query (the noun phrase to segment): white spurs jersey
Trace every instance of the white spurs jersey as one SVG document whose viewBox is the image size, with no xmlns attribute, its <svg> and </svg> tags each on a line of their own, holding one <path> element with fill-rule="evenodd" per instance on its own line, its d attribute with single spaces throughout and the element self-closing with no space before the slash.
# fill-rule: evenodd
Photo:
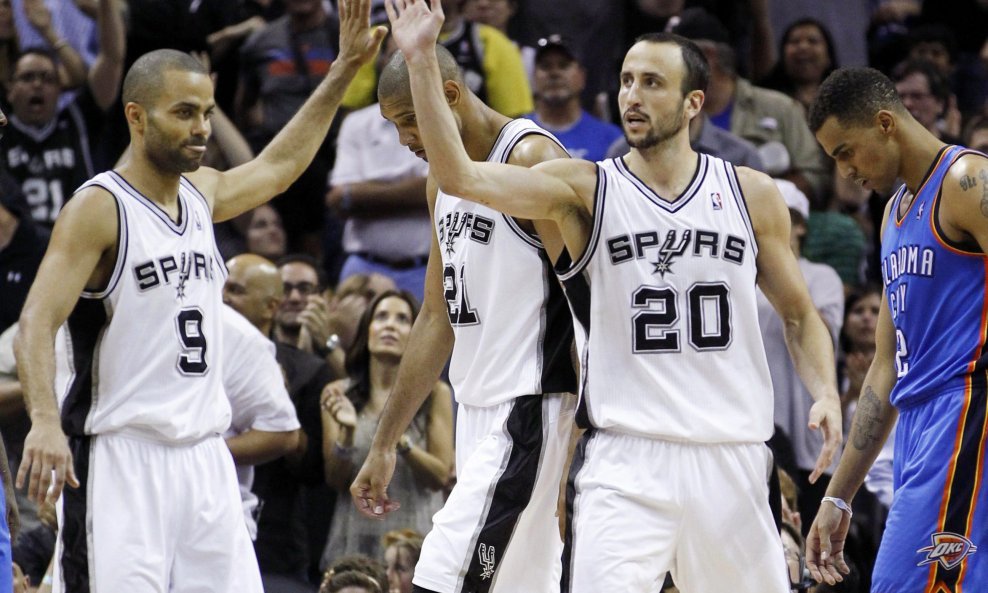
<svg viewBox="0 0 988 593">
<path fill-rule="evenodd" d="M 448 313 L 455 339 L 450 366 L 450 378 L 458 402 L 476 406 L 493 406 L 523 395 L 574 391 L 576 380 L 569 353 L 573 334 L 573 321 L 550 261 L 540 241 L 520 228 L 514 219 L 488 207 L 438 191 L 434 219 L 443 265 L 443 281 Z M 506 162 L 514 146 L 526 135 L 539 134 L 558 142 L 554 137 L 529 120 L 515 119 L 504 126 L 487 158 L 488 162 Z"/>
<path fill-rule="evenodd" d="M 559 271 L 576 316 L 578 332 L 589 331 L 583 357 L 582 402 L 578 420 L 594 427 L 647 437 L 696 442 L 762 442 L 771 437 L 773 425 L 772 387 L 758 323 L 755 286 L 757 245 L 734 167 L 721 159 L 700 154 L 696 174 L 686 190 L 675 201 L 664 200 L 633 174 L 620 158 L 599 162 L 593 229 L 586 251 L 576 263 Z"/>
<path fill-rule="evenodd" d="M 81 187 L 100 186 L 116 199 L 119 227 L 115 268 L 106 289 L 96 293 L 85 291 L 66 322 L 71 379 L 61 409 L 63 427 L 68 435 L 124 434 L 165 443 L 186 443 L 224 432 L 230 424 L 231 410 L 222 386 L 222 313 L 221 290 L 227 272 L 215 246 L 210 210 L 204 196 L 183 176 L 179 191 L 179 215 L 177 224 L 158 205 L 145 197 L 114 171 L 96 176 Z"/>
</svg>

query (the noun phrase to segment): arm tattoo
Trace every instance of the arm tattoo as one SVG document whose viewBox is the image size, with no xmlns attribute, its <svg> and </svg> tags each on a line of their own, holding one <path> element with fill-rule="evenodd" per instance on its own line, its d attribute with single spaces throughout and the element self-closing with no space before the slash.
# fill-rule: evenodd
<svg viewBox="0 0 988 593">
<path fill-rule="evenodd" d="M 960 185 L 962 190 L 966 191 L 975 187 L 978 181 L 973 177 L 968 175 L 964 175 L 960 181 Z"/>
<path fill-rule="evenodd" d="M 882 408 L 882 402 L 869 384 L 864 393 L 859 399 L 853 422 L 852 439 L 854 447 L 858 450 L 864 450 L 875 443 L 881 441 L 881 426 L 885 420 Z"/>
<path fill-rule="evenodd" d="M 980 203 L 980 209 L 983 216 L 988 217 L 988 170 L 983 169 L 978 173 L 983 183 L 982 196 Z M 976 181 L 969 176 L 965 176 L 961 181 L 961 185 L 964 190 L 975 187 Z M 965 188 L 965 182 L 970 179 L 970 184 Z"/>
</svg>

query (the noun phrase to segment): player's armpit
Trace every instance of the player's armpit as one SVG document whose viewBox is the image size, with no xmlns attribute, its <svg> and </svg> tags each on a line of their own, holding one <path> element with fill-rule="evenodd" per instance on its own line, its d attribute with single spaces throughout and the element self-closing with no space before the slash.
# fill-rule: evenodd
<svg viewBox="0 0 988 593">
<path fill-rule="evenodd" d="M 977 154 L 969 154 L 961 157 L 951 166 L 943 183 L 939 209 L 935 210 L 938 224 L 937 232 L 945 239 L 959 245 L 969 244 L 972 249 L 975 242 L 982 252 L 988 253 L 988 158 Z"/>
</svg>

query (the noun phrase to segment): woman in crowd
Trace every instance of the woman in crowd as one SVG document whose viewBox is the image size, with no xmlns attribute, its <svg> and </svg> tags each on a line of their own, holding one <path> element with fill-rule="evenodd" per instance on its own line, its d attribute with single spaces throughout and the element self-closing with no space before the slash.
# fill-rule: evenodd
<svg viewBox="0 0 988 593">
<path fill-rule="evenodd" d="M 832 37 L 823 24 L 813 18 L 803 18 L 792 23 L 783 35 L 780 51 L 780 58 L 773 69 L 761 84 L 789 95 L 808 108 L 816 96 L 821 82 L 838 66 Z"/>
<path fill-rule="evenodd" d="M 414 297 L 405 291 L 388 290 L 378 295 L 370 304 L 360 320 L 356 337 L 347 353 L 346 366 L 349 377 L 326 386 L 322 394 L 323 446 L 327 482 L 339 492 L 332 525 L 322 561 L 323 566 L 343 555 L 360 553 L 375 557 L 382 557 L 381 536 L 394 529 L 410 527 L 425 533 L 431 528 L 431 517 L 442 505 L 441 489 L 447 480 L 453 461 L 451 390 L 443 382 L 437 383 L 429 399 L 419 412 L 398 445 L 398 460 L 389 490 L 390 497 L 402 503 L 401 509 L 384 517 L 379 521 L 369 521 L 361 517 L 349 498 L 349 484 L 367 455 L 381 412 L 390 394 L 419 307 Z"/>
<path fill-rule="evenodd" d="M 411 528 L 387 532 L 382 539 L 382 545 L 385 550 L 385 560 L 389 589 L 389 593 L 412 593 L 413 588 L 412 583 L 413 573 L 421 552 L 423 536 Z"/>
<path fill-rule="evenodd" d="M 880 287 L 873 285 L 868 285 L 851 292 L 845 303 L 845 318 L 840 338 L 841 354 L 839 370 L 845 434 L 849 434 L 850 422 L 862 387 L 863 381 L 875 353 L 875 333 L 882 295 Z"/>
<path fill-rule="evenodd" d="M 324 575 L 318 593 L 388 593 L 387 586 L 387 577 L 380 561 L 361 555 L 353 555 L 340 558 L 327 569 Z"/>
</svg>

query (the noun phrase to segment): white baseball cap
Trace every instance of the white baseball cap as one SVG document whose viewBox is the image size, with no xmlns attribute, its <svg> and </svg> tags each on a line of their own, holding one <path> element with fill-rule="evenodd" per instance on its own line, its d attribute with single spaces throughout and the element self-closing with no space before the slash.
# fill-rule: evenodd
<svg viewBox="0 0 988 593">
<path fill-rule="evenodd" d="M 806 195 L 793 183 L 787 180 L 775 178 L 774 181 L 783 197 L 788 208 L 794 210 L 802 216 L 805 221 L 809 218 L 809 201 Z"/>
</svg>

